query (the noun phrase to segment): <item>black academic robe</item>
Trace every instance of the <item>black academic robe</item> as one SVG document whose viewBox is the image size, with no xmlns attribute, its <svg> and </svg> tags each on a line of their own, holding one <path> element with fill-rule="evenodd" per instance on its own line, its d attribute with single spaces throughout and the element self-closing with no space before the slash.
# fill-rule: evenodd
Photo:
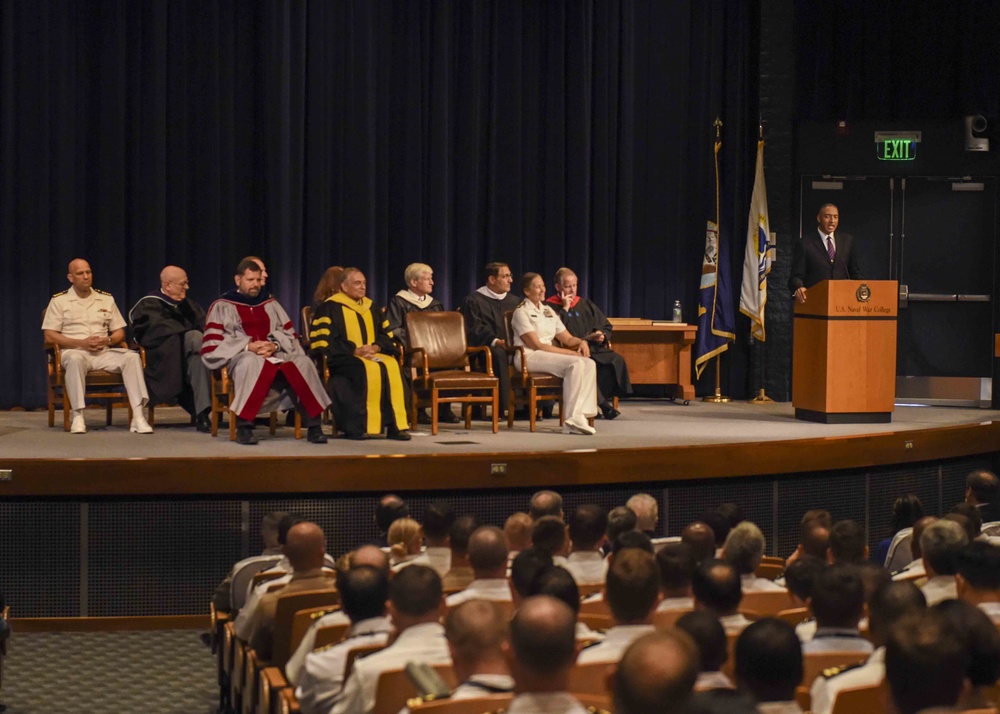
<svg viewBox="0 0 1000 714">
<path fill-rule="evenodd" d="M 422 308 L 398 294 L 390 298 L 387 308 L 386 317 L 388 324 L 388 330 L 398 339 L 401 344 L 408 346 L 409 342 L 406 321 L 406 315 L 412 312 L 435 311 L 444 311 L 443 305 L 438 299 L 430 297 Z"/>
<path fill-rule="evenodd" d="M 336 293 L 314 309 L 310 329 L 310 346 L 313 354 L 325 354 L 331 375 L 327 387 L 337 425 L 347 436 L 380 434 L 386 427 L 394 426 L 400 430 L 409 428 L 407 417 L 407 397 L 397 357 L 400 349 L 378 307 L 367 297 L 358 303 L 342 293 Z M 374 360 L 354 356 L 355 348 L 376 343 L 381 350 Z"/>
<path fill-rule="evenodd" d="M 554 308 L 567 330 L 575 337 L 582 338 L 597 330 L 603 332 L 605 341 L 588 340 L 592 359 L 596 362 L 599 394 L 599 400 L 603 402 L 616 396 L 623 397 L 633 393 L 626 363 L 622 357 L 609 348 L 613 327 L 599 307 L 589 299 L 581 298 L 568 310 L 564 309 L 561 299 L 557 296 L 552 296 L 545 301 Z"/>
<path fill-rule="evenodd" d="M 176 301 L 156 290 L 139 300 L 129 313 L 133 336 L 146 352 L 145 380 L 151 404 L 176 402 L 193 414 L 193 396 L 186 379 L 186 361 L 184 357 L 184 334 L 190 330 L 204 331 L 206 313 L 200 305 L 190 298 L 180 301 Z"/>
<path fill-rule="evenodd" d="M 504 318 L 505 312 L 516 310 L 522 299 L 508 292 L 502 300 L 496 300 L 477 291 L 468 296 L 465 300 L 462 309 L 466 330 L 467 342 L 469 346 L 484 346 L 490 348 L 493 370 L 499 381 L 499 400 L 501 413 L 506 412 L 508 408 L 510 381 L 507 366 L 509 357 L 502 347 L 492 345 L 493 339 L 507 340 Z M 485 372 L 485 356 L 477 353 L 470 362 L 474 369 Z"/>
</svg>

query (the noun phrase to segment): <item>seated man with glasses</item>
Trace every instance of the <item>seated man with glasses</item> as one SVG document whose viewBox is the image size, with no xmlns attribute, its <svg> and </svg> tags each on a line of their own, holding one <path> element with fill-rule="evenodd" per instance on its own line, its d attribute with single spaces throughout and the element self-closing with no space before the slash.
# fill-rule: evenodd
<svg viewBox="0 0 1000 714">
<path fill-rule="evenodd" d="M 211 407 L 210 375 L 200 356 L 206 312 L 198 303 L 186 295 L 190 286 L 185 270 L 175 266 L 167 266 L 160 272 L 160 287 L 139 300 L 128 314 L 134 337 L 146 351 L 145 380 L 152 404 L 177 403 L 192 415 L 196 428 L 201 432 L 211 432 L 209 412 Z"/>
</svg>

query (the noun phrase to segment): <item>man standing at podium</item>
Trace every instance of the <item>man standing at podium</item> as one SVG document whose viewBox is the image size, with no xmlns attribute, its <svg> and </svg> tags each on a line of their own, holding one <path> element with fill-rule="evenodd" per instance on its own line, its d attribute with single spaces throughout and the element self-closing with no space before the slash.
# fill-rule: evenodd
<svg viewBox="0 0 1000 714">
<path fill-rule="evenodd" d="M 824 280 L 864 279 L 857 257 L 853 237 L 849 234 L 836 231 L 839 221 L 839 212 L 837 206 L 827 203 L 820 207 L 817 217 L 818 228 L 816 233 L 807 234 L 794 245 L 792 266 L 789 287 L 798 303 L 805 303 L 807 298 L 807 289 Z"/>
</svg>

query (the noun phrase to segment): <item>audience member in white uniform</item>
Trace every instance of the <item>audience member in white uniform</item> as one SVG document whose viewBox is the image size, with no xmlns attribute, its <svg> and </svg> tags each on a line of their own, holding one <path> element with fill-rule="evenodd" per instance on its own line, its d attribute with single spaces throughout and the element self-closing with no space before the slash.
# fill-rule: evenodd
<svg viewBox="0 0 1000 714">
<path fill-rule="evenodd" d="M 689 547 L 696 567 L 715 557 L 715 535 L 711 527 L 703 521 L 694 521 L 685 527 L 680 536 L 681 542 Z"/>
<path fill-rule="evenodd" d="M 637 493 L 630 497 L 626 503 L 626 507 L 633 511 L 636 515 L 637 519 L 637 524 L 636 528 L 644 532 L 652 538 L 656 538 L 658 523 L 658 502 L 654 497 L 646 493 Z"/>
<path fill-rule="evenodd" d="M 786 559 L 785 564 L 786 569 L 799 558 L 807 556 L 814 556 L 826 561 L 829 544 L 829 536 L 832 525 L 832 518 L 828 512 L 823 510 L 810 510 L 804 515 L 800 524 L 800 541 L 795 551 Z"/>
<path fill-rule="evenodd" d="M 914 559 L 898 572 L 893 573 L 893 580 L 904 580 L 917 579 L 926 576 L 923 562 L 922 553 L 920 549 L 920 539 L 924 530 L 932 523 L 938 521 L 937 517 L 931 516 L 926 516 L 915 523 L 912 530 L 911 547 L 911 554 Z"/>
<path fill-rule="evenodd" d="M 921 535 L 920 544 L 924 565 L 928 578 L 927 582 L 921 586 L 929 607 L 944 600 L 957 598 L 957 589 L 955 577 L 958 553 L 968 545 L 968 538 L 966 533 L 958 523 L 946 518 L 942 518 L 926 527 Z"/>
<path fill-rule="evenodd" d="M 440 577 L 433 569 L 418 564 L 404 569 L 395 575 L 390 583 L 388 610 L 397 635 L 392 644 L 381 651 L 357 660 L 341 694 L 337 696 L 330 714 L 366 714 L 373 710 L 378 679 L 382 672 L 401 669 L 410 661 L 424 662 L 428 664 L 452 664 L 440 619 L 445 610 Z"/>
<path fill-rule="evenodd" d="M 629 508 L 625 506 L 620 506 L 612 509 L 608 514 L 607 539 L 602 549 L 606 556 L 611 551 L 611 545 L 614 541 L 616 537 L 622 533 L 635 530 L 638 522 L 636 514 Z"/>
<path fill-rule="evenodd" d="M 296 685 L 296 696 L 303 714 L 327 714 L 342 689 L 345 666 L 351 652 L 359 648 L 386 644 L 393 628 L 385 612 L 389 583 L 387 570 L 368 566 L 359 566 L 337 576 L 342 609 L 351 620 L 351 627 L 342 641 L 306 655 L 301 672 L 293 679 L 289 673 L 289 681 Z"/>
<path fill-rule="evenodd" d="M 388 531 L 393 522 L 400 518 L 409 517 L 408 505 L 397 494 L 386 494 L 380 498 L 375 510 L 373 517 L 379 534 L 372 543 L 381 548 L 389 548 Z"/>
<path fill-rule="evenodd" d="M 480 526 L 480 521 L 475 516 L 465 515 L 455 519 L 449 530 L 451 568 L 442 578 L 443 588 L 448 592 L 454 592 L 466 588 L 473 580 L 475 576 L 468 557 L 468 549 L 471 536 Z"/>
<path fill-rule="evenodd" d="M 404 568 L 410 565 L 421 556 L 423 544 L 423 529 L 417 521 L 407 516 L 396 520 L 390 525 L 387 536 L 389 545 L 390 559 L 393 572 L 399 572 Z"/>
<path fill-rule="evenodd" d="M 743 614 L 738 612 L 739 605 L 742 598 L 741 582 L 738 574 L 732 566 L 720 560 L 709 560 L 696 569 L 692 578 L 692 591 L 696 609 L 706 610 L 718 617 L 728 636 L 740 633 L 750 622 Z"/>
<path fill-rule="evenodd" d="M 565 411 L 563 432 L 591 435 L 597 432 L 587 421 L 598 414 L 597 397 L 596 364 L 591 360 L 588 342 L 573 336 L 566 328 L 552 307 L 545 303 L 545 284 L 538 273 L 526 273 L 521 280 L 525 299 L 512 314 L 511 327 L 514 334 L 514 346 L 523 347 L 527 370 L 551 374 L 562 378 L 562 407 Z M 515 368 L 522 369 L 519 352 L 514 356 Z M 558 347 L 553 344 L 554 339 L 565 347 Z"/>
<path fill-rule="evenodd" d="M 449 531 L 456 518 L 452 505 L 448 501 L 438 500 L 428 505 L 423 517 L 422 528 L 425 547 L 422 553 L 413 559 L 402 562 L 399 567 L 414 564 L 426 565 L 435 569 L 443 579 L 451 567 L 451 551 L 449 541 Z"/>
<path fill-rule="evenodd" d="M 687 633 L 697 645 L 699 656 L 699 673 L 694 689 L 703 690 L 718 688 L 734 688 L 734 683 L 720 670 L 728 658 L 728 645 L 725 631 L 716 617 L 706 611 L 694 611 L 683 614 L 677 621 L 675 627 Z"/>
<path fill-rule="evenodd" d="M 580 609 L 580 598 L 578 586 L 572 576 L 565 568 L 553 564 L 536 571 L 524 593 L 524 597 L 529 597 L 537 595 L 546 595 L 554 597 L 565 603 L 574 612 L 574 617 L 578 617 Z M 577 619 L 576 626 L 576 637 L 578 642 L 586 644 L 600 641 L 605 637 L 604 633 L 593 630 L 586 624 Z"/>
<path fill-rule="evenodd" d="M 863 654 L 871 654 L 873 645 L 861 635 L 858 625 L 864 611 L 865 599 L 864 587 L 859 569 L 849 565 L 833 565 L 822 572 L 815 584 L 809 603 L 816 620 L 817 627 L 814 636 L 802 645 L 803 654 L 826 652 L 857 652 Z"/>
<path fill-rule="evenodd" d="M 658 607 L 658 612 L 671 611 L 691 611 L 694 607 L 692 592 L 692 579 L 695 568 L 695 561 L 691 549 L 686 543 L 667 543 L 655 554 L 660 576 L 660 586 L 663 597 Z"/>
<path fill-rule="evenodd" d="M 654 630 L 653 615 L 661 597 L 659 589 L 659 575 L 654 555 L 641 549 L 629 548 L 615 554 L 608 569 L 605 596 L 615 624 L 607 631 L 603 641 L 582 649 L 577 660 L 580 665 L 595 662 L 617 662 L 626 648 L 636 639 Z"/>
<path fill-rule="evenodd" d="M 531 532 L 533 523 L 529 515 L 523 512 L 516 512 L 506 519 L 503 530 L 509 554 L 509 561 L 513 561 L 517 554 L 531 546 Z"/>
<path fill-rule="evenodd" d="M 572 611 L 565 603 L 550 596 L 541 595 L 526 598 L 511 620 L 510 631 L 510 642 L 504 645 L 505 656 L 514 679 L 516 695 L 506 710 L 507 714 L 587 714 L 587 710 L 568 693 L 569 675 L 576 658 L 575 617 Z"/>
<path fill-rule="evenodd" d="M 541 518 L 547 516 L 555 516 L 561 520 L 564 518 L 563 507 L 563 499 L 559 493 L 549 490 L 541 490 L 532 495 L 529 505 L 529 515 L 533 521 L 537 521 Z"/>
<path fill-rule="evenodd" d="M 669 714 L 686 711 L 696 680 L 698 668 L 698 652 L 695 644 L 687 634 L 678 630 L 666 630 L 645 635 L 631 644 L 608 677 L 608 688 L 612 691 L 613 709 L 616 714 L 643 714 L 650 712 Z"/>
<path fill-rule="evenodd" d="M 984 523 L 1000 521 L 1000 481 L 992 472 L 980 469 L 972 472 L 967 476 L 965 497 L 965 501 L 976 507 L 981 515 L 981 519 Z"/>
<path fill-rule="evenodd" d="M 885 654 L 885 681 L 888 686 L 892 709 L 898 714 L 916 714 L 920 712 L 954 712 L 966 682 L 968 662 L 967 649 L 943 614 L 931 609 L 902 618 L 888 633 Z"/>
<path fill-rule="evenodd" d="M 213 596 L 213 604 L 216 610 L 222 612 L 230 612 L 233 608 L 233 603 L 238 599 L 242 601 L 244 593 L 240 593 L 238 597 L 231 590 L 231 585 L 236 574 L 245 568 L 252 568 L 254 564 L 258 564 L 254 571 L 259 571 L 262 563 L 269 563 L 282 556 L 281 544 L 278 539 L 278 524 L 288 513 L 281 511 L 267 513 L 263 518 L 260 527 L 260 535 L 265 547 L 261 554 L 240 560 L 233 566 L 228 575 L 217 588 Z"/>
<path fill-rule="evenodd" d="M 723 551 L 723 559 L 734 567 L 740 575 L 743 593 L 769 591 L 783 591 L 784 589 L 768 579 L 757 577 L 755 572 L 763 557 L 766 547 L 766 541 L 758 526 L 748 521 L 743 521 L 731 529 L 726 539 Z"/>
<path fill-rule="evenodd" d="M 448 596 L 446 601 L 449 608 L 471 600 L 484 600 L 498 602 L 511 602 L 512 598 L 510 586 L 506 578 L 508 551 L 503 532 L 494 526 L 482 526 L 473 533 L 468 542 L 468 559 L 474 575 L 472 582 L 463 590 Z"/>
<path fill-rule="evenodd" d="M 869 603 L 870 636 L 876 648 L 863 664 L 848 665 L 827 670 L 815 679 L 811 687 L 811 707 L 813 714 L 831 714 L 839 692 L 848 689 L 877 685 L 883 680 L 885 672 L 885 642 L 890 628 L 903 617 L 918 613 L 926 608 L 925 598 L 918 588 L 910 582 L 890 582 L 882 585 L 875 591 Z"/>
<path fill-rule="evenodd" d="M 974 542 L 957 555 L 956 589 L 959 598 L 982 609 L 994 623 L 1000 625 L 1000 547 L 981 542 Z"/>
<path fill-rule="evenodd" d="M 297 684 L 307 655 L 313 651 L 317 634 L 321 628 L 347 624 L 351 621 L 345 607 L 317 618 L 310 625 L 298 647 L 285 666 L 286 679 L 292 685 Z M 378 547 L 371 545 L 365 545 L 346 555 L 346 563 L 349 570 L 365 566 L 377 568 L 385 573 L 387 584 L 389 577 L 389 565 L 388 556 Z M 336 687 L 338 692 L 343 682 L 338 682 Z"/>
<path fill-rule="evenodd" d="M 601 550 L 606 538 L 608 519 L 606 511 L 596 504 L 583 504 L 575 509 L 571 515 L 568 524 L 571 547 L 566 566 L 579 585 L 603 584 L 608 567 Z"/>
<path fill-rule="evenodd" d="M 510 569 L 510 583 L 514 609 L 516 610 L 522 600 L 530 596 L 529 590 L 536 576 L 542 571 L 552 567 L 553 563 L 551 555 L 545 551 L 532 546 L 523 550 L 513 559 Z"/>
<path fill-rule="evenodd" d="M 554 516 L 544 516 L 536 520 L 532 532 L 532 547 L 550 554 L 555 565 L 566 566 L 570 544 L 567 527 L 561 518 Z"/>
<path fill-rule="evenodd" d="M 827 552 L 827 559 L 830 564 L 851 564 L 858 565 L 869 560 L 869 550 L 864 530 L 859 524 L 850 520 L 844 520 L 835 523 L 830 530 L 829 545 Z"/>
<path fill-rule="evenodd" d="M 798 558 L 785 568 L 784 581 L 789 593 L 789 608 L 807 608 L 817 582 L 820 576 L 829 566 L 824 559 L 813 556 L 806 555 Z M 816 629 L 816 619 L 810 615 L 796 626 L 796 633 L 802 642 L 806 642 L 812 639 Z"/>
<path fill-rule="evenodd" d="M 775 618 L 764 618 L 747 626 L 739 636 L 735 648 L 735 676 L 737 685 L 752 694 L 758 703 L 758 711 L 762 714 L 801 714 L 802 710 L 795 701 L 795 690 L 803 678 L 803 658 L 800 643 L 791 625 Z"/>
<path fill-rule="evenodd" d="M 991 690 L 1000 678 L 1000 633 L 983 611 L 969 603 L 959 600 L 947 600 L 932 608 L 943 614 L 950 625 L 951 630 L 965 646 L 968 665 L 966 671 L 967 688 L 963 688 L 957 708 L 964 712 L 996 712 L 996 705 Z"/>
<path fill-rule="evenodd" d="M 715 549 L 712 557 L 721 558 L 723 548 L 726 538 L 731 530 L 731 526 L 727 518 L 716 510 L 710 510 L 703 513 L 698 520 L 706 524 L 711 531 L 714 537 L 714 543 Z"/>
</svg>

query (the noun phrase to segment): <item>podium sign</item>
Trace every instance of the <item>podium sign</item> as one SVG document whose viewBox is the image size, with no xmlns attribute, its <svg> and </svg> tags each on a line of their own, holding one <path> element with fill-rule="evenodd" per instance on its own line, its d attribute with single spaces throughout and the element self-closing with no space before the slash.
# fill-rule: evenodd
<svg viewBox="0 0 1000 714">
<path fill-rule="evenodd" d="M 795 305 L 793 352 L 793 402 L 796 418 L 827 423 L 889 423 L 894 406 L 895 389 L 898 286 L 897 281 L 827 280 L 809 288 L 806 303 Z"/>
</svg>

